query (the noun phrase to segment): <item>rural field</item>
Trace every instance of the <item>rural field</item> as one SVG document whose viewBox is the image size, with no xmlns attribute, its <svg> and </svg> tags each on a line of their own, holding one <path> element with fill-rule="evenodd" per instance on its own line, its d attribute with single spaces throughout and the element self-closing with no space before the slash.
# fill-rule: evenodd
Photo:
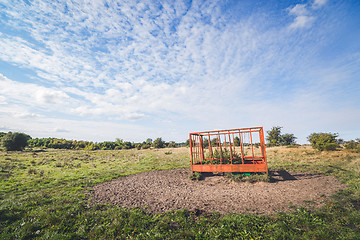
<svg viewBox="0 0 360 240">
<path fill-rule="evenodd" d="M 247 176 L 246 182 L 233 182 L 236 177 L 208 176 L 202 180 L 190 180 L 190 161 L 189 148 L 144 149 L 87 151 L 83 150 L 56 150 L 52 149 L 17 152 L 0 152 L 0 239 L 360 239 L 360 153 L 346 150 L 320 152 L 308 146 L 278 147 L 267 148 L 268 165 L 270 170 L 270 177 L 261 179 L 269 182 L 258 182 L 257 175 Z M 251 195 L 255 191 L 268 193 L 263 200 L 254 205 L 246 201 L 236 189 L 241 189 L 256 202 L 259 195 Z M 281 179 L 281 172 L 293 177 Z M 227 189 L 225 200 L 217 195 L 225 196 L 221 189 Z M 304 184 L 302 188 L 296 189 L 298 183 Z M 142 195 L 148 188 L 149 194 Z M 154 192 L 152 188 L 162 188 Z M 207 186 L 211 191 L 203 190 Z M 314 192 L 306 192 L 310 188 Z M 176 201 L 180 197 L 184 201 Z M 188 188 L 188 192 L 181 188 Z"/>
</svg>

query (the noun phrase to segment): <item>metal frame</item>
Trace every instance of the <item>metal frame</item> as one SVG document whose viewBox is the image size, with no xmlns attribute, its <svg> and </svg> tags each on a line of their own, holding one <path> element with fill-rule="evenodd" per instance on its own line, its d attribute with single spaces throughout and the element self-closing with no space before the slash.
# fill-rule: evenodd
<svg viewBox="0 0 360 240">
<path fill-rule="evenodd" d="M 189 136 L 191 160 L 191 172 L 264 172 L 268 173 L 263 127 L 253 127 L 251 128 L 247 128 L 198 132 L 190 133 Z"/>
</svg>

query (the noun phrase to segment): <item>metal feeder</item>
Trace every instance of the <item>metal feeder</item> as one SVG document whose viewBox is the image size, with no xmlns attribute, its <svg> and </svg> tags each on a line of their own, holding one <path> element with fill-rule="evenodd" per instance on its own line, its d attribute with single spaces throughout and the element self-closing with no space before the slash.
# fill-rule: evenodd
<svg viewBox="0 0 360 240">
<path fill-rule="evenodd" d="M 253 127 L 251 128 L 247 128 L 199 132 L 190 133 L 189 136 L 191 160 L 191 172 L 239 172 L 243 173 L 262 172 L 268 173 L 263 127 Z"/>
</svg>

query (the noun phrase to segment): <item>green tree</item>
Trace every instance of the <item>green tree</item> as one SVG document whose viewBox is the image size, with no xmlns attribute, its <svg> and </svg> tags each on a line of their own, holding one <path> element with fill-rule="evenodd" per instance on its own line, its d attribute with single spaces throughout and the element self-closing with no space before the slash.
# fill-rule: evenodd
<svg viewBox="0 0 360 240">
<path fill-rule="evenodd" d="M 290 145 L 295 144 L 296 136 L 295 138 L 294 134 L 293 134 L 285 133 L 287 134 L 282 134 L 281 137 L 281 145 Z"/>
<path fill-rule="evenodd" d="M 336 137 L 337 139 L 338 135 L 337 133 L 311 133 L 307 138 L 308 140 L 311 144 L 314 149 L 317 149 L 321 151 L 325 150 L 329 151 L 334 150 L 340 145 L 337 142 Z"/>
<path fill-rule="evenodd" d="M 211 141 L 211 146 L 216 147 L 214 146 L 218 146 L 218 138 L 213 138 Z"/>
<path fill-rule="evenodd" d="M 239 137 L 236 136 L 234 139 L 234 145 L 236 146 L 240 146 L 240 141 Z"/>
<path fill-rule="evenodd" d="M 127 141 L 126 140 L 123 144 L 123 149 L 130 149 L 134 147 L 134 146 L 131 142 Z"/>
<path fill-rule="evenodd" d="M 281 134 L 281 131 L 282 127 L 276 126 L 275 128 L 274 126 L 271 130 L 267 131 L 268 136 L 267 134 L 266 140 L 268 141 L 268 145 L 271 146 L 284 146 L 288 145 L 295 144 L 296 136 L 295 138 L 294 134 L 284 133 L 286 134 Z"/>
<path fill-rule="evenodd" d="M 269 146 L 280 146 L 282 142 L 281 132 L 281 128 L 283 127 L 275 126 L 277 127 L 273 127 L 271 130 L 267 131 L 268 136 L 267 134 L 266 140 L 268 141 Z"/>
<path fill-rule="evenodd" d="M 8 132 L 7 134 L 2 137 L 2 141 L 1 142 L 6 151 L 10 151 L 23 150 L 28 144 L 28 140 L 32 138 L 28 135 L 24 133 L 14 132 L 16 133 Z"/>
<path fill-rule="evenodd" d="M 208 148 L 209 146 L 209 142 L 208 138 L 204 138 L 204 136 L 202 140 L 203 142 L 203 146 L 204 148 Z"/>
<path fill-rule="evenodd" d="M 90 142 L 86 145 L 85 150 L 91 151 L 99 149 L 98 148 L 98 146 L 92 142 Z"/>
<path fill-rule="evenodd" d="M 163 138 L 157 138 L 157 139 L 153 141 L 152 146 L 155 148 L 164 148 L 165 146 L 165 142 L 161 139 Z"/>
<path fill-rule="evenodd" d="M 175 141 L 170 141 L 167 146 L 167 147 L 172 148 L 176 148 L 177 147 Z"/>
<path fill-rule="evenodd" d="M 152 146 L 146 143 L 147 142 L 143 142 L 141 146 L 142 149 L 147 149 L 151 147 Z"/>
</svg>

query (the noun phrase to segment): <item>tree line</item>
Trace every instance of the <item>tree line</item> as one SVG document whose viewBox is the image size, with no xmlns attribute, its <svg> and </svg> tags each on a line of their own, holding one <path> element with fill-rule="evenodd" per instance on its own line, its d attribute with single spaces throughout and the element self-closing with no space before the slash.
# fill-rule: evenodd
<svg viewBox="0 0 360 240">
<path fill-rule="evenodd" d="M 7 132 L 9 133 L 0 132 L 1 146 L 7 151 L 18 151 L 22 150 L 26 147 L 33 148 L 40 148 L 44 149 L 48 148 L 59 149 L 86 150 L 112 150 L 131 149 L 135 148 L 139 150 L 141 149 L 156 148 L 174 148 L 186 145 L 183 143 L 177 143 L 174 141 L 167 142 L 163 141 L 161 137 L 157 138 L 153 141 L 153 140 L 149 138 L 145 141 L 138 143 L 123 140 L 118 138 L 114 141 L 109 141 L 99 142 L 71 140 L 55 138 L 33 138 L 25 133 L 15 132 Z"/>
<path fill-rule="evenodd" d="M 112 150 L 131 149 L 135 148 L 139 150 L 141 149 L 156 148 L 173 148 L 190 145 L 188 140 L 184 143 L 177 143 L 173 141 L 167 142 L 163 141 L 161 137 L 153 140 L 149 138 L 145 141 L 138 143 L 123 140 L 118 138 L 114 141 L 109 141 L 99 142 L 71 140 L 55 138 L 32 138 L 31 136 L 24 133 L 16 132 L 7 132 L 9 133 L 0 132 L 0 142 L 4 150 L 9 151 L 18 151 L 22 150 L 26 147 L 33 148 L 40 148 L 44 149 L 48 148 L 59 149 L 86 150 Z M 308 136 L 307 139 L 311 144 L 313 148 L 322 151 L 329 151 L 336 150 L 342 146 L 346 149 L 360 152 L 360 138 L 356 138 L 355 140 L 345 141 L 342 139 L 338 139 L 338 133 L 321 133 L 313 133 Z M 268 131 L 267 130 L 266 145 L 267 147 L 296 145 L 296 137 L 292 134 L 288 133 L 282 134 L 281 131 L 282 127 L 277 126 Z M 211 146 L 218 146 L 217 140 L 216 138 L 211 140 Z M 240 146 L 240 141 L 237 136 L 234 140 L 235 146 Z M 209 143 L 207 139 L 205 139 L 203 144 L 208 145 Z"/>
</svg>

